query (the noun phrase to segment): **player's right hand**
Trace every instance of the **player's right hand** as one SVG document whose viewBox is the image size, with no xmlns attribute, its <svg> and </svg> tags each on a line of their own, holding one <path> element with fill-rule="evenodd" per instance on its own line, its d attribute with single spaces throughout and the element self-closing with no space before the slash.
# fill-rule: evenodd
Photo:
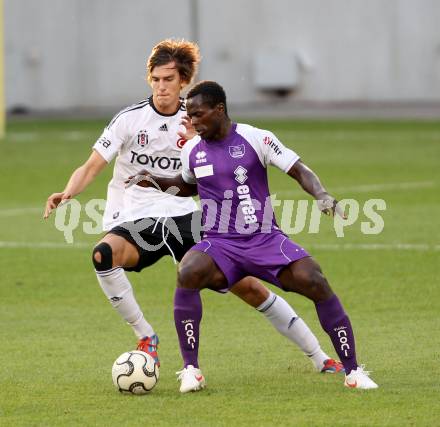
<svg viewBox="0 0 440 427">
<path fill-rule="evenodd" d="M 182 125 L 183 129 L 177 132 L 179 136 L 185 140 L 189 140 L 193 138 L 197 135 L 197 133 L 192 125 L 191 121 L 189 117 L 190 116 L 183 116 L 180 124 Z"/>
<path fill-rule="evenodd" d="M 43 218 L 46 219 L 48 218 L 52 211 L 69 200 L 71 199 L 71 195 L 63 192 L 59 193 L 54 193 L 48 197 Z"/>
<path fill-rule="evenodd" d="M 153 181 L 149 172 L 145 170 L 142 170 L 135 175 L 129 176 L 127 180 L 125 182 L 124 180 L 125 186 L 125 188 L 128 188 L 134 185 L 137 185 L 143 187 L 151 187 L 150 182 Z"/>
</svg>

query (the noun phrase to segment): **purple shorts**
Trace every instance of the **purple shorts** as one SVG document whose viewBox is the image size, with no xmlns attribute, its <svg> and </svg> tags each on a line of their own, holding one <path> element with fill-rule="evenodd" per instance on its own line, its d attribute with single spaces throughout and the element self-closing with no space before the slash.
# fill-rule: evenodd
<svg viewBox="0 0 440 427">
<path fill-rule="evenodd" d="M 280 287 L 282 287 L 278 279 L 278 275 L 282 269 L 291 263 L 300 259 L 310 256 L 305 249 L 290 240 L 283 232 L 276 230 L 270 233 L 260 233 L 240 238 L 225 238 L 208 236 L 190 249 L 207 253 L 215 262 L 220 269 L 224 274 L 228 282 L 228 289 L 244 277 L 249 276 L 253 276 L 261 279 Z"/>
</svg>

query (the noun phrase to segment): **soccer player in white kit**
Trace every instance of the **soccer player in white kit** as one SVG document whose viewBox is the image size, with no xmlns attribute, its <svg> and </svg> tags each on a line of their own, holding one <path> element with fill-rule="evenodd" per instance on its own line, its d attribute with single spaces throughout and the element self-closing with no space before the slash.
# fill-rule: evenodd
<svg viewBox="0 0 440 427">
<path fill-rule="evenodd" d="M 106 233 L 93 249 L 93 261 L 98 281 L 105 295 L 124 320 L 131 326 L 139 340 L 137 348 L 150 354 L 159 362 L 157 351 L 159 341 L 156 332 L 146 319 L 136 300 L 126 271 L 140 271 L 158 261 L 162 256 L 171 255 L 175 261 L 180 261 L 183 256 L 200 238 L 200 216 L 196 203 L 191 197 L 183 198 L 156 189 L 137 186 L 125 189 L 124 182 L 127 177 L 143 170 L 160 177 L 172 177 L 181 172 L 180 152 L 186 140 L 195 134 L 186 120 L 186 108 L 179 92 L 193 80 L 200 58 L 197 44 L 183 40 L 164 40 L 154 47 L 147 63 L 147 78 L 153 93 L 148 99 L 121 110 L 110 122 L 94 145 L 92 153 L 85 163 L 73 172 L 64 190 L 50 195 L 46 203 L 45 218 L 62 202 L 70 199 L 81 193 L 112 160 L 116 158 L 113 176 L 108 186 L 107 201 L 102 225 Z M 245 277 L 230 290 L 266 317 L 278 331 L 300 347 L 320 372 L 343 372 L 343 366 L 323 352 L 317 339 L 305 323 L 284 299 L 268 290 L 255 278 Z"/>
</svg>

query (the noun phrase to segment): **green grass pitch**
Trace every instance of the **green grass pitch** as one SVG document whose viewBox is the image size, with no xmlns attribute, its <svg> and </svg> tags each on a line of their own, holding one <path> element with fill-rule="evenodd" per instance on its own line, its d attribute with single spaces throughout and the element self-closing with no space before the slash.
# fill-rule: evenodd
<svg viewBox="0 0 440 427">
<path fill-rule="evenodd" d="M 277 334 L 259 313 L 239 302 L 234 296 L 203 292 L 204 312 L 201 333 L 200 363 L 209 385 L 203 392 L 186 395 L 180 394 L 174 373 L 182 367 L 173 320 L 173 297 L 176 269 L 169 257 L 139 274 L 130 274 L 139 302 L 160 336 L 161 376 L 155 391 L 144 397 L 122 396 L 112 386 L 110 370 L 116 356 L 135 347 L 135 336 L 108 304 L 97 283 L 91 263 L 91 248 L 100 236 L 84 234 L 82 224 L 89 220 L 84 214 L 73 234 L 75 245 L 68 245 L 54 225 L 54 218 L 44 222 L 41 215 L 48 194 L 62 190 L 69 175 L 89 154 L 91 146 L 106 123 L 99 121 L 11 121 L 6 139 L 0 143 L 0 332 L 0 426 L 142 426 L 432 426 L 440 424 L 440 275 L 440 122 L 292 121 L 261 121 L 254 124 L 273 130 L 285 144 L 295 149 L 337 198 L 354 198 L 362 205 L 369 199 L 384 199 L 388 208 L 381 213 L 386 227 L 379 235 L 362 235 L 360 223 L 367 220 L 361 211 L 359 220 L 345 230 L 345 237 L 337 238 L 330 218 L 322 217 L 319 233 L 301 232 L 293 237 L 315 255 L 350 316 L 356 333 L 358 360 L 366 365 L 381 388 L 365 392 L 343 388 L 343 377 L 315 373 L 310 362 L 282 336 Z M 334 356 L 330 341 L 321 329 L 312 303 L 298 295 L 282 293 L 318 336 L 324 349 Z M 295 182 L 273 168 L 270 173 L 271 190 L 280 198 L 306 199 Z M 78 199 L 84 205 L 90 198 L 104 198 L 112 166 Z"/>
</svg>

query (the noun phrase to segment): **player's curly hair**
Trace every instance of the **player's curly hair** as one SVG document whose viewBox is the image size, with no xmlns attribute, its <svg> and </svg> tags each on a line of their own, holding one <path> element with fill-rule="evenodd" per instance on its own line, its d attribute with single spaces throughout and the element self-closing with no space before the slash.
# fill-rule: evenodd
<svg viewBox="0 0 440 427">
<path fill-rule="evenodd" d="M 202 96 L 204 102 L 208 104 L 212 108 L 221 103 L 224 105 L 225 113 L 227 117 L 228 115 L 226 98 L 226 94 L 222 86 L 216 82 L 212 81 L 205 80 L 199 82 L 192 87 L 188 92 L 186 97 L 187 99 L 192 98 L 198 95 Z"/>
<path fill-rule="evenodd" d="M 152 50 L 147 62 L 147 79 L 151 84 L 151 73 L 156 66 L 162 66 L 174 61 L 177 69 L 182 80 L 185 84 L 190 84 L 196 73 L 201 58 L 199 48 L 196 43 L 182 39 L 165 39 L 157 44 Z"/>
</svg>

